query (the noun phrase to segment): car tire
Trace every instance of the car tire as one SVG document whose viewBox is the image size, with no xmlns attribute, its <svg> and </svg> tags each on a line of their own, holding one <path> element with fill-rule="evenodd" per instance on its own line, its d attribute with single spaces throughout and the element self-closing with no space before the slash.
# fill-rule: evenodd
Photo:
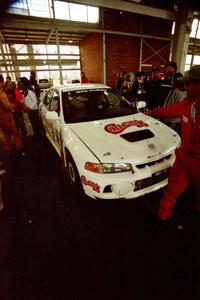
<svg viewBox="0 0 200 300">
<path fill-rule="evenodd" d="M 66 168 L 65 166 L 67 178 L 69 183 L 73 190 L 81 194 L 82 192 L 83 194 L 83 189 L 79 174 L 77 168 L 73 159 L 70 153 L 66 151 Z"/>
</svg>

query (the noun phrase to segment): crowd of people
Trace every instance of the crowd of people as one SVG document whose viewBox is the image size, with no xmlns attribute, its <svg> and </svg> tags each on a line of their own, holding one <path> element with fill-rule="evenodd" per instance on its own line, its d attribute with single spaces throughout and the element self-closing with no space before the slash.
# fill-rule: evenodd
<svg viewBox="0 0 200 300">
<path fill-rule="evenodd" d="M 17 153 L 25 157 L 25 150 L 24 146 L 26 141 L 27 131 L 24 119 L 23 113 L 27 113 L 34 133 L 35 138 L 38 138 L 40 133 L 39 126 L 38 116 L 39 88 L 36 79 L 35 80 L 36 75 L 34 71 L 31 71 L 30 79 L 25 78 L 27 77 L 18 78 L 16 82 L 12 81 L 10 76 L 7 76 L 5 82 L 2 75 L 0 75 L 0 126 L 2 130 L 3 135 L 3 139 L 5 150 L 9 156 L 13 154 L 13 153 Z"/>
<path fill-rule="evenodd" d="M 36 75 L 35 71 L 31 71 L 30 80 L 25 77 L 18 78 L 16 82 L 12 81 L 11 77 L 7 76 L 5 81 L 3 75 L 0 74 L 0 125 L 3 136 L 4 149 L 8 156 L 12 157 L 13 155 L 18 157 L 22 157 L 26 156 L 25 146 L 27 137 L 27 130 L 26 125 L 24 119 L 24 113 L 27 113 L 30 123 L 32 127 L 35 139 L 40 139 L 40 125 L 38 115 L 38 107 L 40 94 L 40 90 L 36 79 Z M 4 203 L 2 193 L 2 177 L 5 173 L 5 169 L 0 169 L 0 210 L 4 209 Z M 0 165 L 2 165 L 1 161 Z"/>
<path fill-rule="evenodd" d="M 185 97 L 186 93 L 184 86 L 182 82 L 178 80 L 183 75 L 177 71 L 177 64 L 173 61 L 169 61 L 165 64 L 164 75 L 161 71 L 159 67 L 153 67 L 151 72 L 147 73 L 142 71 L 135 72 L 135 79 L 132 83 L 130 73 L 122 72 L 117 81 L 116 85 L 116 89 L 125 97 L 130 101 L 145 101 L 147 108 L 152 109 L 160 107 L 164 107 L 173 104 L 177 103 Z M 173 119 L 163 119 L 162 121 L 180 134 L 180 118 L 175 118 Z"/>
</svg>

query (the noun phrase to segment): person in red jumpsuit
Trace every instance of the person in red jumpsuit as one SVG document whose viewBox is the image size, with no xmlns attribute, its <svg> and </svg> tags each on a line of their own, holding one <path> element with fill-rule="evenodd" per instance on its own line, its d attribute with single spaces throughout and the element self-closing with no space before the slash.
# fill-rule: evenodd
<svg viewBox="0 0 200 300">
<path fill-rule="evenodd" d="M 23 157 L 26 154 L 23 150 L 23 146 L 21 138 L 19 133 L 16 127 L 15 122 L 13 118 L 12 113 L 14 110 L 14 105 L 10 103 L 6 95 L 3 90 L 4 86 L 4 79 L 2 75 L 0 75 L 0 126 L 3 133 L 4 138 L 3 140 L 6 152 L 9 154 L 11 154 L 13 150 L 13 143 L 18 153 L 22 154 Z"/>
<path fill-rule="evenodd" d="M 184 80 L 184 85 L 188 96 L 177 104 L 172 105 L 162 108 L 155 109 L 151 111 L 146 109 L 146 114 L 158 117 L 181 117 L 182 135 L 182 145 L 176 152 L 176 158 L 170 173 L 167 187 L 159 204 L 158 216 L 160 220 L 165 221 L 172 215 L 174 206 L 178 197 L 185 191 L 189 184 L 192 186 L 195 198 L 195 207 L 186 228 L 187 242 L 186 248 L 187 254 L 187 261 L 189 261 L 189 266 L 187 270 L 194 290 L 195 299 L 199 299 L 200 289 L 200 64 L 192 67 L 180 80 Z"/>
<path fill-rule="evenodd" d="M 188 96 L 177 104 L 151 110 L 146 109 L 143 113 L 156 117 L 170 118 L 173 117 L 181 117 L 182 139 L 182 145 L 176 152 L 176 159 L 170 174 L 167 187 L 161 200 L 158 215 L 160 219 L 165 220 L 171 216 L 176 200 L 186 189 L 191 182 L 195 190 L 196 200 L 196 210 L 200 212 L 200 65 L 195 65 L 180 79 L 184 81 L 185 90 L 186 90 Z"/>
</svg>

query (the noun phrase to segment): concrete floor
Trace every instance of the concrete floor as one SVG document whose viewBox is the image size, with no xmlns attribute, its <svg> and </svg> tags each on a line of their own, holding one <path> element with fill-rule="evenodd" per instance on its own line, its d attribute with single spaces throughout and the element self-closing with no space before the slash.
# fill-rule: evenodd
<svg viewBox="0 0 200 300">
<path fill-rule="evenodd" d="M 7 170 L 5 195 L 7 208 L 0 213 L 0 243 L 1 247 L 0 264 L 0 300 L 49 300 L 53 299 L 80 300 L 86 299 L 101 300 L 105 299 L 114 300 L 189 300 L 199 299 L 195 284 L 190 269 L 190 250 L 187 227 L 184 231 L 177 230 L 177 221 L 176 216 L 164 225 L 148 226 L 145 218 L 149 201 L 153 198 L 159 200 L 160 193 L 155 193 L 143 198 L 133 200 L 104 202 L 91 200 L 74 194 L 63 180 L 57 155 L 47 142 L 36 143 L 30 136 L 27 142 L 27 157 L 22 159 L 17 158 L 7 159 L 1 150 L 1 156 Z"/>
</svg>

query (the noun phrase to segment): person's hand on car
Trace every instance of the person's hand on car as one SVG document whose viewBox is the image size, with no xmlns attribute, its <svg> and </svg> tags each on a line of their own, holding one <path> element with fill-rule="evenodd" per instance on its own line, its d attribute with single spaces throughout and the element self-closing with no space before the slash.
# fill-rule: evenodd
<svg viewBox="0 0 200 300">
<path fill-rule="evenodd" d="M 147 115 L 151 116 L 152 114 L 152 110 L 150 109 L 144 108 L 143 112 L 146 116 Z"/>
</svg>

